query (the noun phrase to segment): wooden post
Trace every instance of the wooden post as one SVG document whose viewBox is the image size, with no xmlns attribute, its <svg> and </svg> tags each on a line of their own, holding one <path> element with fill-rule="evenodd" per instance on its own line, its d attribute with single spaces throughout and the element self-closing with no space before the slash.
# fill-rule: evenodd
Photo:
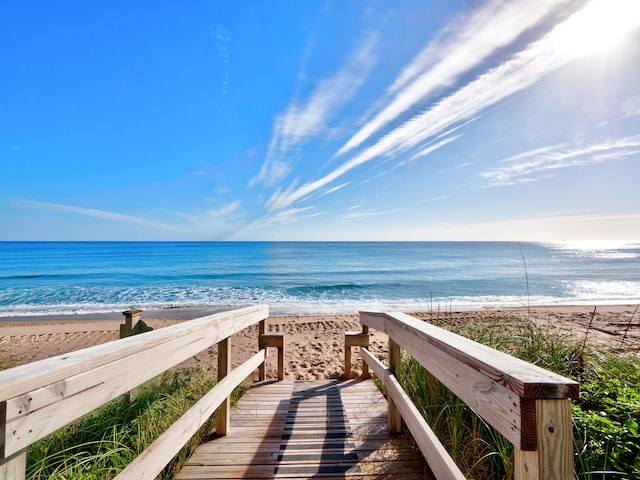
<svg viewBox="0 0 640 480">
<path fill-rule="evenodd" d="M 227 376 L 230 363 L 230 358 L 229 339 L 227 338 L 217 343 L 218 353 L 218 370 L 217 377 L 219 382 L 225 377 Z M 226 397 L 216 411 L 216 434 L 221 435 L 226 435 L 229 429 L 230 421 L 230 397 Z"/>
<path fill-rule="evenodd" d="M 349 332 L 345 333 L 345 359 L 344 378 L 348 380 L 352 378 L 352 372 L 351 368 L 352 358 L 352 347 L 348 343 L 348 338 L 347 336 Z"/>
<path fill-rule="evenodd" d="M 345 362 L 344 375 L 345 379 L 353 378 L 353 373 L 351 369 L 352 357 L 352 347 L 357 346 L 363 348 L 368 348 L 369 344 L 368 326 L 364 326 L 362 331 L 345 332 Z M 368 365 L 363 361 L 363 377 L 368 377 Z"/>
<path fill-rule="evenodd" d="M 260 381 L 264 381 L 266 377 L 266 359 L 260 366 L 258 370 L 259 380 Z M 267 321 L 263 320 L 259 322 L 258 329 L 258 334 L 259 340 L 266 332 L 266 322 Z M 259 347 L 260 349 L 263 347 Z"/>
<path fill-rule="evenodd" d="M 259 350 L 266 349 L 270 347 L 277 348 L 278 352 L 278 370 L 277 375 L 279 381 L 284 379 L 284 360 L 285 338 L 284 333 L 276 332 L 277 333 L 265 334 L 261 334 L 259 337 Z"/>
<path fill-rule="evenodd" d="M 6 459 L 0 459 L 0 479 L 5 480 L 25 480 L 26 476 L 26 470 L 27 450 L 21 450 L 21 451 Z"/>
<path fill-rule="evenodd" d="M 537 450 L 526 453 L 515 447 L 514 455 L 514 466 L 515 480 L 545 479 L 572 480 L 574 475 L 573 456 L 573 438 L 571 404 L 571 399 L 540 399 L 535 401 L 536 407 L 536 428 Z"/>
<path fill-rule="evenodd" d="M 121 312 L 125 317 L 125 323 L 120 325 L 120 333 L 119 338 L 121 339 L 149 331 L 153 330 L 153 328 L 146 325 L 140 318 L 141 314 L 144 310 L 136 309 Z M 138 394 L 138 387 L 134 387 L 128 394 L 129 401 L 134 400 Z"/>
<path fill-rule="evenodd" d="M 368 349 L 369 345 L 369 327 L 365 325 L 363 325 L 362 330 L 362 334 L 367 336 L 366 337 L 366 345 L 362 345 L 361 348 L 363 348 Z M 362 362 L 362 377 L 364 378 L 368 378 L 369 376 L 369 366 L 363 359 Z"/>
<path fill-rule="evenodd" d="M 284 380 L 284 358 L 285 340 L 284 333 L 282 336 L 282 341 L 281 345 L 277 347 L 278 353 L 278 380 L 280 381 Z"/>
<path fill-rule="evenodd" d="M 0 458 L 0 479 L 5 480 L 24 480 L 26 477 L 26 468 L 27 450 L 25 449 L 17 452 L 5 459 L 5 439 L 7 435 L 7 427 L 6 423 L 7 409 L 7 402 L 0 402 L 0 453 L 3 458 Z"/>
<path fill-rule="evenodd" d="M 389 397 L 388 402 L 388 424 L 390 433 L 401 433 L 401 425 L 402 419 L 399 411 L 393 400 Z M 389 338 L 389 369 L 394 375 L 399 366 L 400 366 L 401 352 L 400 346 L 393 340 Z"/>
<path fill-rule="evenodd" d="M 144 321 L 140 319 L 141 314 L 143 310 L 136 309 L 124 311 L 122 313 L 125 317 L 125 323 L 120 325 L 120 339 L 153 330 L 153 328 L 146 325 Z"/>
</svg>

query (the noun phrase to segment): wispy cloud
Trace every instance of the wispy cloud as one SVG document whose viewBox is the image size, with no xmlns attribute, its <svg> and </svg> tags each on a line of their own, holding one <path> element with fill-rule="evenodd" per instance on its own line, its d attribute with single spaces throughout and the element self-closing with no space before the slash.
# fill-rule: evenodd
<svg viewBox="0 0 640 480">
<path fill-rule="evenodd" d="M 480 175 L 489 181 L 489 186 L 501 186 L 533 182 L 539 180 L 541 174 L 546 175 L 560 169 L 589 165 L 640 154 L 640 135 L 636 135 L 602 143 L 583 146 L 564 144 L 545 147 L 527 151 L 501 160 L 504 166 L 490 170 Z"/>
<path fill-rule="evenodd" d="M 419 203 L 429 203 L 437 201 L 441 201 L 452 197 L 452 195 L 442 195 L 444 196 L 440 196 L 426 199 L 420 201 Z"/>
<path fill-rule="evenodd" d="M 15 207 L 26 209 L 55 211 L 72 213 L 107 220 L 126 223 L 139 225 L 153 228 L 162 229 L 176 230 L 176 226 L 152 221 L 142 218 L 119 213 L 62 204 L 43 202 L 28 200 L 16 200 L 10 203 Z"/>
<path fill-rule="evenodd" d="M 335 192 L 345 187 L 351 183 L 352 182 L 346 182 L 331 188 L 321 194 L 320 196 L 325 196 Z"/>
<path fill-rule="evenodd" d="M 533 2 L 529 0 L 514 0 L 507 2 L 500 0 L 493 0 L 484 5 L 471 14 L 457 19 L 424 48 L 401 73 L 390 87 L 387 94 L 389 98 L 385 107 L 368 122 L 338 151 L 336 155 L 342 155 L 359 146 L 377 132 L 421 101 L 428 98 L 440 89 L 450 86 L 463 75 L 479 65 L 498 49 L 510 44 L 524 32 L 534 26 L 552 11 L 569 2 L 553 0 L 541 0 Z"/>
<path fill-rule="evenodd" d="M 230 228 L 231 223 L 230 218 L 238 212 L 240 205 L 240 201 L 238 200 L 215 209 L 209 209 L 200 212 L 194 213 L 174 212 L 174 214 L 187 220 L 197 228 L 203 231 L 212 231 Z"/>
<path fill-rule="evenodd" d="M 342 220 L 352 220 L 364 218 L 368 218 L 388 215 L 396 213 L 402 211 L 401 209 L 379 210 L 372 210 L 366 211 L 360 210 L 359 205 L 358 208 L 351 208 L 345 213 L 341 216 Z"/>
<path fill-rule="evenodd" d="M 272 210 L 286 207 L 342 176 L 352 169 L 374 159 L 397 157 L 410 152 L 430 138 L 434 138 L 443 132 L 471 119 L 487 108 L 531 86 L 542 78 L 573 60 L 592 52 L 585 48 L 568 50 L 566 46 L 567 38 L 580 32 L 589 32 L 595 20 L 607 23 L 613 16 L 619 23 L 619 28 L 605 32 L 610 35 L 599 44 L 592 43 L 592 49 L 597 49 L 603 44 L 630 31 L 640 25 L 640 12 L 627 8 L 629 14 L 623 19 L 626 10 L 612 6 L 610 2 L 597 0 L 559 24 L 540 39 L 532 43 L 503 63 L 491 69 L 448 96 L 443 98 L 429 108 L 400 125 L 368 148 L 319 179 L 305 183 L 299 187 L 292 186 L 285 190 L 280 189 L 267 201 L 267 208 Z M 629 7 L 629 3 L 620 0 L 615 6 Z"/>
<path fill-rule="evenodd" d="M 416 153 L 400 163 L 402 165 L 413 162 L 419 158 L 426 156 L 433 152 L 454 141 L 463 136 L 459 134 L 444 139 L 438 142 L 434 143 L 430 143 L 421 149 Z"/>
<path fill-rule="evenodd" d="M 325 133 L 329 128 L 329 123 L 346 103 L 350 100 L 364 82 L 375 62 L 375 48 L 379 40 L 379 33 L 368 33 L 358 48 L 350 57 L 344 65 L 333 77 L 321 80 L 308 98 L 302 99 L 297 96 L 292 100 L 286 110 L 276 117 L 267 157 L 258 175 L 252 180 L 251 185 L 260 182 L 272 186 L 287 176 L 291 169 L 292 150 Z"/>
<path fill-rule="evenodd" d="M 267 218 L 264 223 L 268 226 L 293 223 L 305 218 L 311 218 L 323 215 L 325 214 L 323 212 L 307 213 L 312 211 L 315 207 L 305 207 L 301 208 L 293 208 L 281 211 Z"/>
</svg>

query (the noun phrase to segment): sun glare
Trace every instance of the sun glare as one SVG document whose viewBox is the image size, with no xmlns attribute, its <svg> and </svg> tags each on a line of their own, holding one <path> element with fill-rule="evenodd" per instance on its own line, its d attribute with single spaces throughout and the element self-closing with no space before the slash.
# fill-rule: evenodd
<svg viewBox="0 0 640 480">
<path fill-rule="evenodd" d="M 576 13 L 558 28 L 556 41 L 559 49 L 568 59 L 577 58 L 601 50 L 609 49 L 626 34 L 636 28 L 640 27 L 640 0 L 595 0 Z"/>
</svg>

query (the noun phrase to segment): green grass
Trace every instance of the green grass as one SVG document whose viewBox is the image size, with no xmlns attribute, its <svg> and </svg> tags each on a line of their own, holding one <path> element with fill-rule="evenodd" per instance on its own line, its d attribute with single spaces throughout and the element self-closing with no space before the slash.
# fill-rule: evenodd
<svg viewBox="0 0 640 480">
<path fill-rule="evenodd" d="M 115 476 L 216 384 L 211 373 L 197 369 L 180 369 L 165 374 L 139 387 L 137 396 L 133 399 L 125 395 L 103 406 L 92 413 L 32 445 L 28 452 L 27 479 L 32 480 L 57 479 L 96 480 Z M 213 416 L 200 430 L 165 469 L 159 478 L 171 479 L 198 444 L 207 437 L 214 424 Z"/>
<path fill-rule="evenodd" d="M 527 318 L 513 317 L 510 321 L 451 328 L 458 333 L 527 361 L 581 382 L 581 398 L 573 402 L 574 444 L 576 479 L 639 479 L 640 473 L 640 358 L 631 354 L 587 346 L 571 335 L 560 335 L 546 331 Z M 397 376 L 407 392 L 463 472 L 468 478 L 487 479 L 513 478 L 513 448 L 509 442 L 486 423 L 415 361 L 410 358 L 404 358 Z"/>
</svg>

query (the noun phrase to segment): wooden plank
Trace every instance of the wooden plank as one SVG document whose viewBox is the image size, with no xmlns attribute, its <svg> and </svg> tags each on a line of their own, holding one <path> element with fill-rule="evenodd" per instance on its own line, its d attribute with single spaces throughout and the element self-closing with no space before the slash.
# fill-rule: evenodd
<svg viewBox="0 0 640 480">
<path fill-rule="evenodd" d="M 268 334 L 260 334 L 258 338 L 259 340 L 259 349 L 270 347 L 277 348 L 284 348 L 284 333 L 280 332 L 275 332 Z"/>
<path fill-rule="evenodd" d="M 118 475 L 114 480 L 153 480 L 213 413 L 216 408 L 229 396 L 234 389 L 265 360 L 265 351 L 261 350 L 248 360 L 228 374 L 209 392 L 201 399 L 186 413 L 162 434 Z"/>
<path fill-rule="evenodd" d="M 200 446 L 176 479 L 253 478 L 430 478 L 423 459 L 418 457 L 410 444 L 401 436 L 390 436 L 386 425 L 387 419 L 384 399 L 373 383 L 369 381 L 289 382 L 253 388 L 242 398 L 232 414 L 231 427 L 227 435 Z M 268 405 L 260 406 L 261 400 Z"/>
<path fill-rule="evenodd" d="M 387 317 L 380 314 L 363 314 L 362 320 L 374 328 L 384 329 L 387 334 L 448 388 L 517 447 L 523 450 L 536 450 L 535 409 L 531 408 L 532 402 L 521 398 L 507 387 L 499 378 L 493 378 L 476 369 L 477 365 L 472 366 L 449 354 L 450 348 L 445 350 L 438 348 L 439 344 L 430 341 L 430 335 L 434 332 L 424 333 L 420 324 L 429 325 L 416 319 L 408 325 L 395 321 L 393 316 L 387 323 Z M 402 322 L 406 320 L 403 315 Z"/>
<path fill-rule="evenodd" d="M 351 442 L 339 442 L 335 443 L 320 441 L 307 444 L 299 444 L 290 447 L 278 441 L 264 441 L 264 439 L 246 438 L 241 443 L 230 439 L 231 437 L 220 438 L 213 442 L 209 442 L 200 446 L 197 451 L 192 455 L 191 460 L 204 459 L 211 463 L 225 460 L 225 455 L 252 455 L 268 453 L 297 452 L 346 452 L 380 452 L 384 453 L 409 450 L 413 452 L 413 444 L 400 436 L 395 436 L 382 439 L 361 439 Z M 220 453 L 224 454 L 217 457 L 213 455 Z"/>
<path fill-rule="evenodd" d="M 364 358 L 374 372 L 383 383 L 398 409 L 435 476 L 439 479 L 464 480 L 465 477 L 418 410 L 406 394 L 390 370 L 386 368 L 379 360 L 367 351 L 362 353 Z"/>
<path fill-rule="evenodd" d="M 110 342 L 5 370 L 0 372 L 0 401 L 6 400 L 100 366 L 131 355 L 181 336 L 196 332 L 207 326 L 216 326 L 217 333 L 212 337 L 211 345 L 269 316 L 268 306 L 248 307 L 214 314 L 127 338 Z"/>
<path fill-rule="evenodd" d="M 249 326 L 255 319 L 256 311 L 251 311 L 246 315 L 241 315 L 237 319 L 233 314 L 222 318 L 222 326 L 210 318 L 204 323 L 199 319 L 194 322 L 200 327 L 193 332 L 190 327 L 179 335 L 163 336 L 163 342 L 151 342 L 152 346 L 127 356 L 108 363 L 7 400 L 6 404 L 5 455 L 11 455 L 50 433 L 159 374 L 171 366 L 175 365 L 201 351 L 217 341 L 219 336 Z M 119 342 L 127 342 L 156 334 L 167 329 L 160 329 L 146 334 L 130 337 Z M 130 364 L 145 365 L 144 369 L 129 369 Z M 116 342 L 111 342 L 115 352 L 122 351 Z M 128 371 L 129 375 L 123 376 L 121 371 Z"/>
<path fill-rule="evenodd" d="M 409 477 L 414 478 L 429 479 L 424 463 L 419 460 L 401 462 L 373 462 L 347 463 L 339 465 L 324 464 L 312 465 L 270 465 L 258 464 L 223 466 L 225 467 L 204 465 L 184 467 L 177 478 L 181 480 L 200 478 L 206 479 L 227 478 L 313 478 L 320 477 L 343 478 L 385 475 L 392 475 L 387 478 L 407 478 L 406 475 L 421 475 Z"/>
<path fill-rule="evenodd" d="M 440 350 L 504 386 L 520 396 L 527 398 L 579 398 L 579 383 L 504 353 L 423 321 L 401 312 L 386 313 L 370 312 L 360 312 L 361 323 L 391 335 L 398 341 L 398 336 L 405 338 L 411 335 L 417 338 L 422 345 Z M 405 348 L 404 342 L 398 342 Z"/>
</svg>

